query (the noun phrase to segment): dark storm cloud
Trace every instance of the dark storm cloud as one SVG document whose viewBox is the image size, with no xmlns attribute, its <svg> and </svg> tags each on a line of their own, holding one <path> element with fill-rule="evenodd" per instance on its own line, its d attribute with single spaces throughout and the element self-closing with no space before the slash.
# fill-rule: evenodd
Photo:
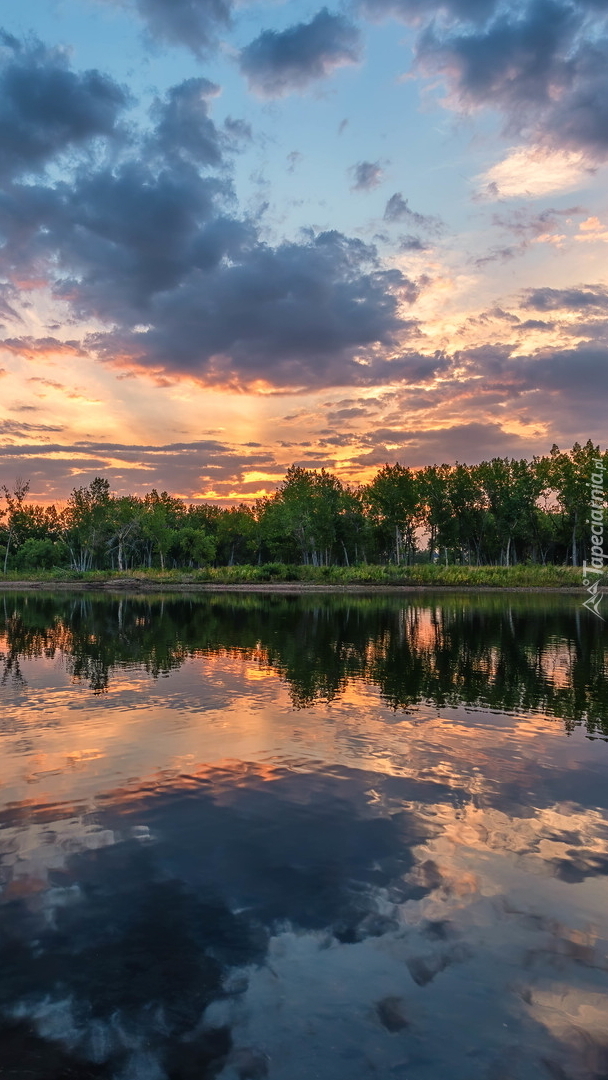
<svg viewBox="0 0 608 1080">
<path fill-rule="evenodd" d="M 364 407 L 352 407 L 335 410 L 327 413 L 327 419 L 329 423 L 333 424 L 351 420 L 370 415 L 370 410 Z"/>
<path fill-rule="evenodd" d="M 383 176 L 383 170 L 379 162 L 362 161 L 352 166 L 349 170 L 354 180 L 351 190 L 363 191 L 367 191 L 376 187 L 382 182 Z"/>
<path fill-rule="evenodd" d="M 0 32 L 0 178 L 41 171 L 56 156 L 69 149 L 81 147 L 100 136 L 111 137 L 117 134 L 117 117 L 127 102 L 127 94 L 113 80 L 96 70 L 75 73 L 71 70 L 66 56 L 59 50 L 49 50 L 36 40 L 21 44 L 16 39 Z"/>
<path fill-rule="evenodd" d="M 530 319 L 521 323 L 521 329 L 534 329 L 543 331 L 547 330 L 548 331 L 554 329 L 556 323 L 552 322 L 547 322 L 542 320 Z"/>
<path fill-rule="evenodd" d="M 277 97 L 296 90 L 304 89 L 314 82 L 331 74 L 336 67 L 357 62 L 360 56 L 360 35 L 356 27 L 342 16 L 332 14 L 324 7 L 307 23 L 299 23 L 283 31 L 265 30 L 240 52 L 239 63 L 241 71 L 247 78 L 251 88 L 268 97 Z"/>
<path fill-rule="evenodd" d="M 600 405 L 601 411 L 605 413 L 605 402 L 608 398 L 608 348 L 584 344 L 576 348 L 561 351 L 545 350 L 540 356 L 536 356 L 527 363 L 524 357 L 511 362 L 511 370 L 523 380 L 527 386 L 559 394 L 565 401 L 572 395 L 581 400 L 587 399 Z"/>
</svg>

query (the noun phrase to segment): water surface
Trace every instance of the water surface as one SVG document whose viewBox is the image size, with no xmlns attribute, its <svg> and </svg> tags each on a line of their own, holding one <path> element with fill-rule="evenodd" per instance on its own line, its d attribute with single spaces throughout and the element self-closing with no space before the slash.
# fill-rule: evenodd
<svg viewBox="0 0 608 1080">
<path fill-rule="evenodd" d="M 608 1075 L 608 695 L 606 631 L 573 597 L 250 595 L 156 596 L 0 594 L 0 1077 L 38 1080 L 97 1077 L 121 1080 L 365 1080 L 604 1080 Z"/>
</svg>

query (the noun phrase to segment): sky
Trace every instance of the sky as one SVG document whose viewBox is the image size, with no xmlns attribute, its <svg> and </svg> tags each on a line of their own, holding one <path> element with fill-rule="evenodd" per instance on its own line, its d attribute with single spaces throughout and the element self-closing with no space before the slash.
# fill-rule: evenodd
<svg viewBox="0 0 608 1080">
<path fill-rule="evenodd" d="M 538 454 L 589 439 L 605 445 L 608 386 L 608 0 L 354 0 L 327 7 L 303 0 L 27 0 L 3 0 L 0 34 L 0 484 L 29 479 L 31 498 L 59 502 L 101 474 L 118 494 L 165 490 L 185 498 L 231 503 L 273 492 L 289 464 L 330 469 L 352 484 L 367 481 L 387 461 L 410 466 Z"/>
</svg>

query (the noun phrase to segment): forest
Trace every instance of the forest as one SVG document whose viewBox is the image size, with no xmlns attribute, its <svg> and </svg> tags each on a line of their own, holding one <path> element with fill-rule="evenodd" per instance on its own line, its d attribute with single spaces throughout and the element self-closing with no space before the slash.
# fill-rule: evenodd
<svg viewBox="0 0 608 1080">
<path fill-rule="evenodd" d="M 291 465 L 277 491 L 250 504 L 219 506 L 210 502 L 186 501 L 155 489 L 142 496 L 113 494 L 108 480 L 98 476 L 86 486 L 76 487 L 63 507 L 28 501 L 30 482 L 22 479 L 3 485 L 0 512 L 0 570 L 5 574 L 65 568 L 75 572 L 275 565 L 355 567 L 364 564 L 407 566 L 422 562 L 464 566 L 579 565 L 590 556 L 591 476 L 596 475 L 598 458 L 608 471 L 608 454 L 590 441 L 565 452 L 554 446 L 548 454 L 527 459 L 494 458 L 476 465 L 443 464 L 414 469 L 398 464 L 385 464 L 368 484 L 348 485 L 331 472 Z"/>
</svg>

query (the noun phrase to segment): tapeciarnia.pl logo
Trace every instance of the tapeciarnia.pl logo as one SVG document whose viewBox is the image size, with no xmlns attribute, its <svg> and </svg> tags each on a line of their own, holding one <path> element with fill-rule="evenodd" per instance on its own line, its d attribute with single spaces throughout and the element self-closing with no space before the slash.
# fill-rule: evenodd
<svg viewBox="0 0 608 1080">
<path fill-rule="evenodd" d="M 604 561 L 608 556 L 604 551 L 604 464 L 602 459 L 594 459 L 593 463 L 594 471 L 591 477 L 590 486 L 591 490 L 590 507 L 591 549 L 591 564 L 583 563 L 583 584 L 587 586 L 588 598 L 584 601 L 583 606 L 594 613 L 597 617 L 604 621 L 599 609 L 602 598 L 600 588 L 602 576 L 606 570 Z"/>
</svg>

